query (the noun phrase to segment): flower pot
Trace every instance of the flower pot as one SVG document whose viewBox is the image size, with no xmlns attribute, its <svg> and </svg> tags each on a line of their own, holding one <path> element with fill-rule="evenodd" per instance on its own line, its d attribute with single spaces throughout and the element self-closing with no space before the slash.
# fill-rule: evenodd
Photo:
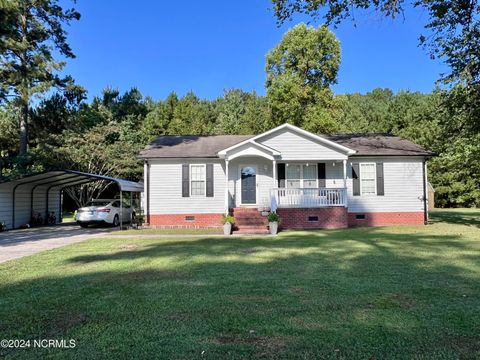
<svg viewBox="0 0 480 360">
<path fill-rule="evenodd" d="M 272 235 L 276 235 L 278 232 L 278 222 L 274 221 L 276 222 L 269 222 L 269 228 L 270 232 Z"/>
<path fill-rule="evenodd" d="M 224 235 L 231 235 L 232 229 L 232 224 L 227 222 L 223 225 Z"/>
</svg>

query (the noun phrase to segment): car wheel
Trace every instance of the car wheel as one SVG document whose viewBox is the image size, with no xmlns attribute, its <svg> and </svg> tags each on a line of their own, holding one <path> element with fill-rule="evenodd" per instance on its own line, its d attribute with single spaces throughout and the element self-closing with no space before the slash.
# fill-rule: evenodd
<svg viewBox="0 0 480 360">
<path fill-rule="evenodd" d="M 118 227 L 119 225 L 119 216 L 117 215 L 115 215 L 113 221 L 113 225 L 114 227 Z"/>
<path fill-rule="evenodd" d="M 80 225 L 79 223 L 80 227 L 84 228 L 88 228 L 88 224 L 86 223 L 80 223 Z"/>
</svg>

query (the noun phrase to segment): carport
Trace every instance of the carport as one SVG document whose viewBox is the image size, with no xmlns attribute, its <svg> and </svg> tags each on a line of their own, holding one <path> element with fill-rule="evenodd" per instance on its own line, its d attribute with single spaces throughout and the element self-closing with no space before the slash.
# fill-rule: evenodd
<svg viewBox="0 0 480 360">
<path fill-rule="evenodd" d="M 7 229 L 14 229 L 31 222 L 32 216 L 35 212 L 41 213 L 45 220 L 48 218 L 50 212 L 54 212 L 56 217 L 57 223 L 61 222 L 63 190 L 68 187 L 76 186 L 99 180 L 112 182 L 118 185 L 120 196 L 120 202 L 123 207 L 123 195 L 125 192 L 130 193 L 130 202 L 133 198 L 133 195 L 143 192 L 143 184 L 122 179 L 106 176 L 70 170 L 57 170 L 29 175 L 15 180 L 0 183 L 0 221 L 6 224 Z"/>
</svg>

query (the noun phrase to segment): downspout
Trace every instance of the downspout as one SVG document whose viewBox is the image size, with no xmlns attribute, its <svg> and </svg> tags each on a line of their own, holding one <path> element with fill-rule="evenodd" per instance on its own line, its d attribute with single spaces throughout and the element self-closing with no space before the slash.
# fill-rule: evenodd
<svg viewBox="0 0 480 360">
<path fill-rule="evenodd" d="M 423 195 L 424 215 L 424 224 L 427 225 L 428 223 L 428 210 L 427 206 L 426 179 L 426 160 L 424 159 L 422 163 L 423 186 Z"/>
<path fill-rule="evenodd" d="M 146 221 L 147 225 L 150 225 L 150 163 L 146 160 L 145 165 L 146 179 L 145 177 L 146 185 L 145 183 L 146 189 L 145 203 L 146 207 Z"/>
</svg>

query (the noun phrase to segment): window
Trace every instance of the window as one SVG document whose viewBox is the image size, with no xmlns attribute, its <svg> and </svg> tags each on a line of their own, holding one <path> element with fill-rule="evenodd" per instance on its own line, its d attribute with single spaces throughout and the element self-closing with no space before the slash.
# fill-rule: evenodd
<svg viewBox="0 0 480 360">
<path fill-rule="evenodd" d="M 287 180 L 286 182 L 287 188 L 300 188 L 301 186 L 301 167 L 302 166 L 298 165 L 287 164 L 286 171 L 286 176 Z"/>
<path fill-rule="evenodd" d="M 315 165 L 305 165 L 307 164 L 303 165 L 303 188 L 316 188 L 317 186 L 317 166 Z"/>
<path fill-rule="evenodd" d="M 206 167 L 204 164 L 196 165 L 191 164 L 190 169 L 190 179 L 191 195 L 195 196 L 204 196 L 206 187 Z"/>
<path fill-rule="evenodd" d="M 317 188 L 317 164 L 288 164 L 286 167 L 286 188 Z"/>
<path fill-rule="evenodd" d="M 360 163 L 360 176 L 361 194 L 364 195 L 376 194 L 376 163 Z"/>
</svg>

